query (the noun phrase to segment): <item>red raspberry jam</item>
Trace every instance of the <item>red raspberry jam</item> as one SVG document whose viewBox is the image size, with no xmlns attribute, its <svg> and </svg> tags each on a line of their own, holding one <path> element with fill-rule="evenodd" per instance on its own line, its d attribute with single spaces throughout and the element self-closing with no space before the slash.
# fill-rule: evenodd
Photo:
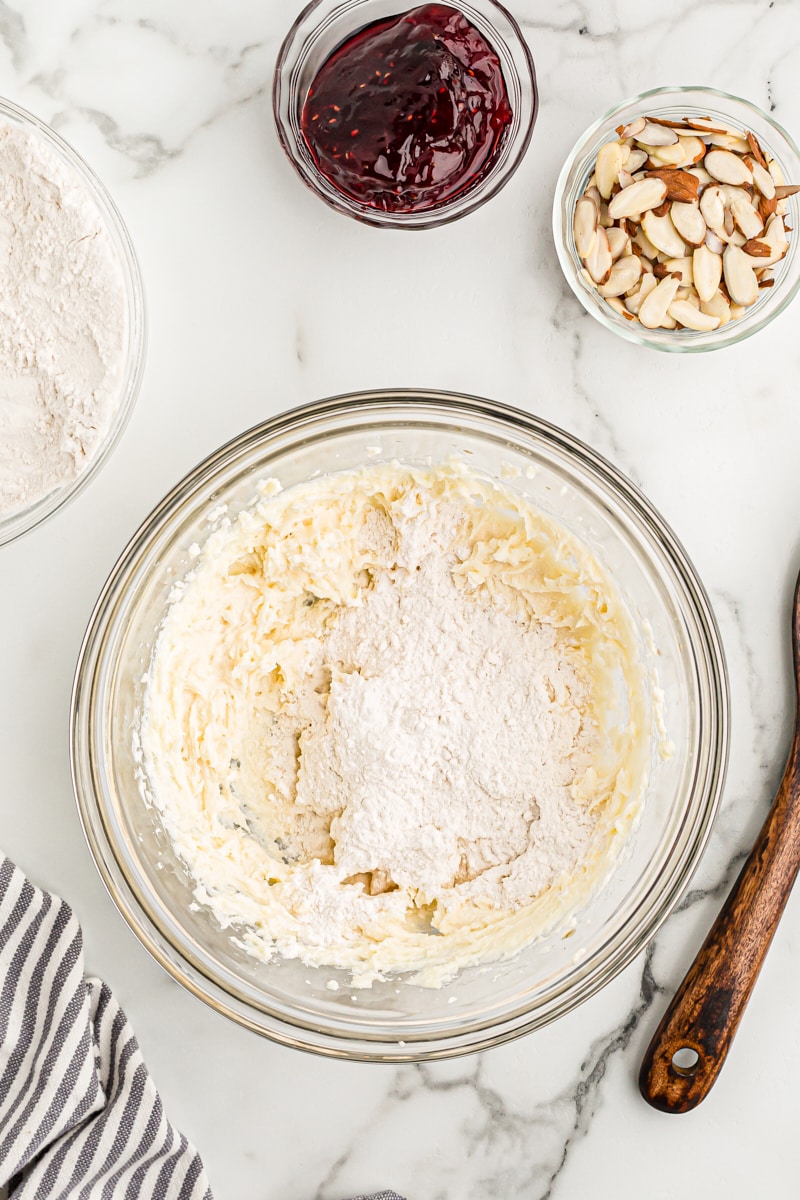
<svg viewBox="0 0 800 1200">
<path fill-rule="evenodd" d="M 499 150 L 513 116 L 497 53 L 457 9 L 442 4 L 429 4 L 369 25 L 345 41 L 324 63 L 310 86 L 301 117 L 303 135 L 320 173 L 341 192 L 355 201 L 386 212 L 411 213 L 423 211 L 454 199 L 485 174 Z"/>
</svg>

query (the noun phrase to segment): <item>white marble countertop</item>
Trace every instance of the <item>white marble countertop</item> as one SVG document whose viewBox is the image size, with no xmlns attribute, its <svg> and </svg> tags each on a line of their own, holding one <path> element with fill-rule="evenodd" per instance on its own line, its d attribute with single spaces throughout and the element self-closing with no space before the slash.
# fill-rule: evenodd
<svg viewBox="0 0 800 1200">
<path fill-rule="evenodd" d="M 725 1070 L 709 1099 L 695 1114 L 670 1119 L 639 1099 L 635 1079 L 643 1050 L 761 823 L 782 769 L 790 728 L 789 600 L 800 557 L 799 302 L 751 342 L 687 360 L 621 343 L 584 313 L 560 276 L 549 228 L 553 187 L 561 163 L 583 127 L 625 96 L 658 84 L 706 83 L 746 96 L 800 136 L 800 25 L 793 0 L 734 0 L 716 5 L 628 0 L 509 0 L 529 39 L 538 70 L 542 105 L 529 153 L 511 184 L 484 209 L 459 223 L 418 236 L 371 230 L 330 211 L 302 187 L 283 157 L 272 124 L 269 93 L 274 56 L 301 0 L 193 0 L 10 0 L 0 4 L 0 93 L 51 122 L 90 162 L 112 191 L 130 227 L 147 283 L 150 341 L 145 381 L 131 424 L 109 463 L 81 496 L 55 519 L 0 552 L 0 715 L 1 845 L 35 880 L 71 900 L 84 926 L 88 968 L 110 982 L 131 1017 L 169 1113 L 203 1153 L 217 1200 L 336 1200 L 356 1192 L 392 1186 L 410 1200 L 540 1200 L 592 1195 L 638 1200 L 644 1195 L 789 1197 L 797 1192 L 800 895 L 790 904 Z M 396 384 L 459 389 L 515 404 L 562 425 L 604 453 L 642 487 L 682 538 L 709 590 L 725 641 L 732 693 L 732 755 L 722 810 L 691 891 L 645 955 L 578 1011 L 545 1030 L 494 1051 L 434 1066 L 394 1068 L 336 1063 L 282 1048 L 224 1021 L 166 977 L 130 933 L 101 885 L 81 833 L 69 779 L 67 733 L 70 683 L 82 633 L 96 595 L 120 548 L 156 500 L 194 463 L 233 434 L 282 409 L 340 391 Z"/>
</svg>

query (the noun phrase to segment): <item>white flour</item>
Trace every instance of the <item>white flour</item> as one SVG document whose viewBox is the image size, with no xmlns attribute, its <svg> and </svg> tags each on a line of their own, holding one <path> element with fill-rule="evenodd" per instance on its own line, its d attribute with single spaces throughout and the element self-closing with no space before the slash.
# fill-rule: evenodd
<svg viewBox="0 0 800 1200">
<path fill-rule="evenodd" d="M 76 173 L 61 163 L 39 136 L 9 125 L 0 129 L 0 515 L 8 514 L 37 500 L 76 477 L 90 461 L 109 428 L 119 386 L 126 336 L 126 302 L 117 253 L 95 204 Z"/>
<path fill-rule="evenodd" d="M 568 532 L 513 494 L 453 463 L 430 469 L 384 464 L 320 479 L 281 493 L 271 486 L 255 509 L 222 521 L 174 592 L 149 669 L 140 736 L 145 789 L 160 811 L 175 852 L 190 870 L 195 897 L 254 954 L 347 968 L 360 985 L 395 971 L 414 971 L 416 980 L 437 984 L 461 967 L 516 952 L 588 894 L 612 862 L 638 804 L 647 739 L 636 645 L 626 611 L 597 563 Z"/>
<path fill-rule="evenodd" d="M 593 737 L 581 718 L 587 690 L 568 661 L 551 625 L 524 623 L 465 594 L 453 581 L 451 567 L 457 560 L 450 550 L 458 528 L 440 512 L 386 529 L 385 538 L 396 537 L 397 568 L 379 574 L 360 606 L 345 610 L 319 649 L 318 665 L 293 709 L 314 714 L 300 737 L 296 805 L 329 818 L 335 864 L 348 876 L 370 873 L 369 890 L 418 889 L 430 899 L 459 884 L 461 895 L 509 909 L 528 902 L 574 864 L 593 829 L 592 814 L 573 801 L 569 786 L 588 767 Z M 325 708 L 312 687 L 320 669 L 332 666 L 333 674 Z"/>
</svg>

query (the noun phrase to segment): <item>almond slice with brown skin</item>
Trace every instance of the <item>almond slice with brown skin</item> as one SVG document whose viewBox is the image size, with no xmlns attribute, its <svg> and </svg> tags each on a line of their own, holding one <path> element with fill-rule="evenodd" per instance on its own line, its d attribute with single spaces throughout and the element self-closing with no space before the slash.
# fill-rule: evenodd
<svg viewBox="0 0 800 1200">
<path fill-rule="evenodd" d="M 727 150 L 738 155 L 743 155 L 748 153 L 750 149 L 748 142 L 741 136 L 735 135 L 731 132 L 723 133 L 711 133 L 706 140 L 709 145 L 719 148 Z"/>
<path fill-rule="evenodd" d="M 629 239 L 626 231 L 618 226 L 613 226 L 606 231 L 613 262 L 619 259 L 627 250 L 629 243 Z"/>
<path fill-rule="evenodd" d="M 648 147 L 670 146 L 678 143 L 678 135 L 675 130 L 664 124 L 656 124 L 648 120 L 642 129 L 634 135 L 637 142 Z"/>
<path fill-rule="evenodd" d="M 648 156 L 646 152 L 637 148 L 632 148 L 624 166 L 632 175 L 647 163 Z"/>
<path fill-rule="evenodd" d="M 726 288 L 733 302 L 746 307 L 754 303 L 758 296 L 758 282 L 752 264 L 753 260 L 738 247 L 733 245 L 728 245 L 723 255 L 723 269 Z"/>
<path fill-rule="evenodd" d="M 585 260 L 592 250 L 596 236 L 598 220 L 598 211 L 594 201 L 583 196 L 578 202 L 576 206 L 573 223 L 573 230 L 576 250 L 580 258 Z"/>
<path fill-rule="evenodd" d="M 664 265 L 668 273 L 679 276 L 682 289 L 693 285 L 692 256 L 668 259 Z"/>
<path fill-rule="evenodd" d="M 708 186 L 700 198 L 700 210 L 708 227 L 715 230 L 721 229 L 724 225 L 725 209 L 723 196 L 718 186 Z"/>
<path fill-rule="evenodd" d="M 742 250 L 751 257 L 760 258 L 767 258 L 772 256 L 772 249 L 768 243 L 762 240 L 754 239 L 750 239 L 742 246 Z"/>
<path fill-rule="evenodd" d="M 702 303 L 710 300 L 718 289 L 722 275 L 723 262 L 721 254 L 715 253 L 704 244 L 695 250 L 693 256 L 693 282 Z"/>
<path fill-rule="evenodd" d="M 776 200 L 781 200 L 800 192 L 800 185 L 777 185 L 774 193 Z"/>
<path fill-rule="evenodd" d="M 776 185 L 768 170 L 755 160 L 751 169 L 754 183 L 756 187 L 763 197 L 771 200 L 775 195 Z"/>
<path fill-rule="evenodd" d="M 620 188 L 624 189 L 624 188 L 632 185 L 634 181 L 633 177 L 627 169 L 623 168 L 618 172 L 618 181 Z"/>
<path fill-rule="evenodd" d="M 626 297 L 624 303 L 627 309 L 634 315 L 638 315 L 641 305 L 650 293 L 658 286 L 658 282 L 654 275 L 650 274 L 643 274 L 639 288 L 630 296 Z"/>
<path fill-rule="evenodd" d="M 723 253 L 726 244 L 713 230 L 709 229 L 706 234 L 705 245 L 713 252 L 720 255 Z"/>
<path fill-rule="evenodd" d="M 624 139 L 635 137 L 644 129 L 647 122 L 645 116 L 640 116 L 628 124 L 617 129 L 619 136 Z"/>
<path fill-rule="evenodd" d="M 613 141 L 605 144 L 601 147 L 598 153 L 595 166 L 595 174 L 597 187 L 602 197 L 606 200 L 610 198 L 619 173 L 622 167 L 622 150 L 619 141 Z"/>
<path fill-rule="evenodd" d="M 671 258 L 681 258 L 685 256 L 686 248 L 684 242 L 673 223 L 669 215 L 658 217 L 652 212 L 643 213 L 642 227 L 647 238 L 656 249 Z"/>
<path fill-rule="evenodd" d="M 684 151 L 685 159 L 688 164 L 694 164 L 700 161 L 704 156 L 706 152 L 706 146 L 702 139 L 696 136 L 680 136 L 679 141 Z"/>
<path fill-rule="evenodd" d="M 669 307 L 668 312 L 678 323 L 687 328 L 702 332 L 710 332 L 718 328 L 720 324 L 720 318 L 702 312 L 687 301 L 675 299 Z"/>
<path fill-rule="evenodd" d="M 661 204 L 666 196 L 666 185 L 661 179 L 649 177 L 633 183 L 619 192 L 609 200 L 608 215 L 615 221 L 623 217 L 629 217 L 636 216 Z"/>
<path fill-rule="evenodd" d="M 647 149 L 650 162 L 655 166 L 661 166 L 673 168 L 678 168 L 689 164 L 692 160 L 687 158 L 679 140 L 674 145 L 658 146 L 640 144 L 642 149 Z"/>
<path fill-rule="evenodd" d="M 757 139 L 752 132 L 746 130 L 745 136 L 756 163 L 763 169 L 767 170 L 767 160 Z"/>
<path fill-rule="evenodd" d="M 699 190 L 699 181 L 690 173 L 677 168 L 656 168 L 648 171 L 648 177 L 662 179 L 666 185 L 667 190 L 665 199 L 669 201 L 688 202 L 697 198 Z"/>
<path fill-rule="evenodd" d="M 731 318 L 730 306 L 726 298 L 722 295 L 721 291 L 717 291 L 709 301 L 700 301 L 700 311 L 709 315 L 718 317 L 720 321 L 720 328 L 729 322 Z"/>
<path fill-rule="evenodd" d="M 706 223 L 700 211 L 699 205 L 697 201 L 693 203 L 676 202 L 672 204 L 670 215 L 676 229 L 685 242 L 694 247 L 699 246 L 704 242 L 707 231 Z"/>
<path fill-rule="evenodd" d="M 752 174 L 739 156 L 729 150 L 721 149 L 716 149 L 706 154 L 703 166 L 718 181 L 736 186 L 746 183 L 752 184 Z"/>
<path fill-rule="evenodd" d="M 759 260 L 758 267 L 764 267 L 773 265 L 784 257 L 789 247 L 785 225 L 782 217 L 778 214 L 773 214 L 767 221 L 764 232 L 760 240 L 764 241 L 769 245 L 771 253 L 769 258 Z"/>
<path fill-rule="evenodd" d="M 734 200 L 731 206 L 731 212 L 735 223 L 746 239 L 752 239 L 758 237 L 763 230 L 763 222 L 758 213 L 748 201 Z"/>
<path fill-rule="evenodd" d="M 585 260 L 585 266 L 595 283 L 602 284 L 607 281 L 611 271 L 613 263 L 607 235 L 605 229 L 598 228 L 592 248 Z"/>
<path fill-rule="evenodd" d="M 639 311 L 639 319 L 646 328 L 658 328 L 667 316 L 669 307 L 675 299 L 675 295 L 680 285 L 679 279 L 669 275 L 657 285 L 644 300 Z"/>
<path fill-rule="evenodd" d="M 641 276 L 642 272 L 640 260 L 634 255 L 628 255 L 614 263 L 609 276 L 607 282 L 598 288 L 599 294 L 605 298 L 622 296 L 632 288 Z"/>
</svg>

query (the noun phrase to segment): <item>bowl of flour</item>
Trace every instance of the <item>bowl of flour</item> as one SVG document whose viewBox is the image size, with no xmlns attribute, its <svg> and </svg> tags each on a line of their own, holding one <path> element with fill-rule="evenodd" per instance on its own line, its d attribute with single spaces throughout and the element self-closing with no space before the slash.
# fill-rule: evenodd
<svg viewBox="0 0 800 1200">
<path fill-rule="evenodd" d="M 601 987 L 639 951 L 676 902 L 706 841 L 722 786 L 727 752 L 727 683 L 719 637 L 703 589 L 675 536 L 635 488 L 589 448 L 528 414 L 477 399 L 438 393 L 392 392 L 341 397 L 276 417 L 223 447 L 177 486 L 138 532 L 113 571 L 90 622 L 76 675 L 72 716 L 73 781 L 88 842 L 111 895 L 143 943 L 175 977 L 225 1015 L 287 1044 L 350 1058 L 396 1060 L 438 1057 L 492 1045 L 555 1019 Z"/>
<path fill-rule="evenodd" d="M 32 115 L 6 101 L 0 101 L 0 309 L 3 319 L 0 323 L 0 545 L 16 538 L 56 512 L 87 484 L 117 443 L 132 409 L 140 382 L 144 357 L 144 319 L 141 277 L 129 235 L 111 198 L 86 163 L 51 129 Z"/>
</svg>

